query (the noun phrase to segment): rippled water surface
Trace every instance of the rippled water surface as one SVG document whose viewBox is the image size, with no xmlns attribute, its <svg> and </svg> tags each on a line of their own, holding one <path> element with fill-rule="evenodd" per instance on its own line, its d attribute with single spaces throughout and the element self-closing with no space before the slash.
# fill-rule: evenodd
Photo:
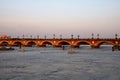
<svg viewBox="0 0 120 80">
<path fill-rule="evenodd" d="M 84 47 L 73 49 L 73 51 L 75 53 L 70 53 L 71 49 L 67 48 L 64 50 L 63 50 L 60 48 L 41 48 L 33 47 L 35 48 L 29 47 L 24 49 L 27 51 L 23 52 L 21 52 L 20 53 L 19 48 L 15 48 L 15 50 L 13 51 L 0 51 L 0 80 L 120 80 L 120 51 L 116 51 L 112 52 L 111 50 L 111 46 L 104 46 L 99 49 L 91 49 L 90 47 L 86 46 Z"/>
</svg>

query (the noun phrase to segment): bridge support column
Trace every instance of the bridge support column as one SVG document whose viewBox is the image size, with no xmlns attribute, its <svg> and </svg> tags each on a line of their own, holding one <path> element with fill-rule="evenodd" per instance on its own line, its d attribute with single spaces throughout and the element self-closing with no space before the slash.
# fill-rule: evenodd
<svg viewBox="0 0 120 80">
<path fill-rule="evenodd" d="M 79 46 L 75 45 L 71 45 L 72 48 L 79 48 Z"/>
<path fill-rule="evenodd" d="M 70 46 L 73 48 L 81 48 L 78 46 Z"/>
<path fill-rule="evenodd" d="M 38 45 L 38 47 L 47 47 L 44 45 Z"/>
<path fill-rule="evenodd" d="M 63 47 L 60 45 L 53 45 L 53 47 Z"/>
<path fill-rule="evenodd" d="M 93 45 L 91 45 L 91 48 L 99 48 L 99 46 Z"/>
</svg>

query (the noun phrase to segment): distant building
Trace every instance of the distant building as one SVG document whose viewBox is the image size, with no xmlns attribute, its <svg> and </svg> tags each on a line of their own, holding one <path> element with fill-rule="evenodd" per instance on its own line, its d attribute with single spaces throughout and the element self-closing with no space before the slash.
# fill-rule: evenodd
<svg viewBox="0 0 120 80">
<path fill-rule="evenodd" d="M 4 35 L 0 35 L 0 39 L 10 39 L 10 36 Z"/>
</svg>

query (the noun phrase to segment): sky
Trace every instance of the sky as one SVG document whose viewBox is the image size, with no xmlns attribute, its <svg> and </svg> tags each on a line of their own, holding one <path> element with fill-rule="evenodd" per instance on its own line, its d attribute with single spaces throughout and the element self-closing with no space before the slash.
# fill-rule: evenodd
<svg viewBox="0 0 120 80">
<path fill-rule="evenodd" d="M 78 34 L 81 38 L 91 38 L 91 34 L 94 33 L 94 37 L 98 37 L 95 35 L 99 34 L 101 38 L 112 38 L 116 37 L 113 35 L 118 34 L 118 37 L 120 37 L 120 0 L 0 0 L 0 35 L 8 35 L 12 37 L 18 37 L 16 36 L 22 37 L 20 36 L 24 35 L 27 37 L 29 37 L 31 35 L 35 37 L 38 35 L 42 38 L 46 35 L 49 38 L 53 37 L 53 35 L 54 33 L 58 39 L 61 34 L 63 36 L 61 37 L 67 38 L 71 37 L 71 34 L 73 34 L 75 39 L 76 38 Z"/>
</svg>

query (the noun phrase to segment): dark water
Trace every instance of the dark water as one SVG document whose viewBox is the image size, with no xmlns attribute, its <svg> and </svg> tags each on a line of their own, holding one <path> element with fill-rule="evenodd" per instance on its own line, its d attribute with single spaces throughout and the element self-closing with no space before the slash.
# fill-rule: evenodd
<svg viewBox="0 0 120 80">
<path fill-rule="evenodd" d="M 116 51 L 112 52 L 111 50 L 111 46 L 104 46 L 99 49 L 91 49 L 91 48 L 87 46 L 76 49 L 74 49 L 72 50 L 76 52 L 74 53 L 67 53 L 71 50 L 68 48 L 67 47 L 64 51 L 60 48 L 25 48 L 26 51 L 24 52 L 19 52 L 18 48 L 15 49 L 17 50 L 11 51 L 0 51 L 0 80 L 120 80 L 120 51 Z"/>
</svg>

